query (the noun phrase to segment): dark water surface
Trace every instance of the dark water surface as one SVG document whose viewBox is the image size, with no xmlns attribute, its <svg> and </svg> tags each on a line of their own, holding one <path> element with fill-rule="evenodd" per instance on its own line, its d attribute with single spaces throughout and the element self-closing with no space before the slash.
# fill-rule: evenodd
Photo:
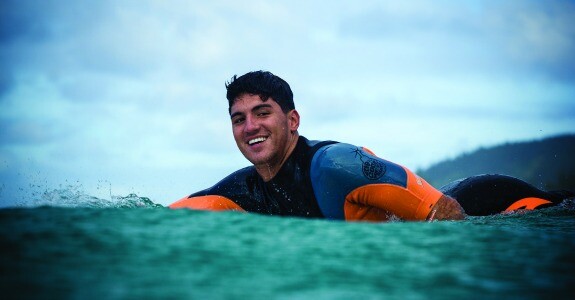
<svg viewBox="0 0 575 300">
<path fill-rule="evenodd" d="M 469 298 L 476 299 L 537 299 L 550 298 L 573 299 L 575 288 L 575 207 L 571 199 L 558 207 L 522 214 L 473 218 L 458 222 L 438 222 L 353 223 L 274 217 L 230 212 L 218 213 L 168 209 L 132 195 L 113 204 L 96 198 L 84 199 L 82 205 L 50 206 L 0 209 L 0 291 L 3 299 L 20 298 L 97 299 L 419 299 Z"/>
</svg>

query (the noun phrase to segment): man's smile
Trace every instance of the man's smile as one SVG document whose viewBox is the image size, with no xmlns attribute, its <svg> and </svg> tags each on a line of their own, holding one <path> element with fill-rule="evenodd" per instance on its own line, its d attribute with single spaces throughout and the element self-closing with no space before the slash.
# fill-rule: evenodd
<svg viewBox="0 0 575 300">
<path fill-rule="evenodd" d="M 250 146 L 255 144 L 260 143 L 268 139 L 266 138 L 268 137 L 257 137 L 259 138 L 255 138 L 248 141 L 248 145 L 250 145 Z"/>
</svg>

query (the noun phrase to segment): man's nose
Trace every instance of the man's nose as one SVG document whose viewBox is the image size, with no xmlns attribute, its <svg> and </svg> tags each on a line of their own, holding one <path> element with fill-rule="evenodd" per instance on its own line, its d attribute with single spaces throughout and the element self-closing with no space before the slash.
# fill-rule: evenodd
<svg viewBox="0 0 575 300">
<path fill-rule="evenodd" d="M 249 116 L 246 119 L 245 127 L 244 129 L 247 133 L 251 133 L 259 130 L 260 125 L 257 119 Z"/>
</svg>

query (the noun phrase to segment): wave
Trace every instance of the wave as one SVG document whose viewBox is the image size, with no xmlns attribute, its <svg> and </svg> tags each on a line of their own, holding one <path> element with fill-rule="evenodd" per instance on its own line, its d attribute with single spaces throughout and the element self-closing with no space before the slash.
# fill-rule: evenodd
<svg viewBox="0 0 575 300">
<path fill-rule="evenodd" d="M 133 195 L 103 199 L 87 195 L 80 190 L 65 188 L 43 192 L 31 205 L 45 205 L 34 209 L 0 210 L 0 269 L 9 270 L 0 276 L 0 291 L 12 298 L 41 298 L 47 295 L 56 298 L 95 298 L 114 299 L 137 298 L 214 298 L 224 299 L 359 298 L 473 298 L 480 294 L 487 299 L 510 298 L 540 298 L 567 299 L 574 281 L 575 225 L 575 201 L 570 200 L 552 208 L 484 217 L 471 217 L 464 222 L 441 221 L 428 222 L 354 223 L 226 212 L 217 213 L 186 210 L 152 209 L 157 206 L 146 198 Z"/>
<path fill-rule="evenodd" d="M 16 202 L 13 207 L 26 208 L 32 208 L 44 206 L 74 208 L 150 208 L 163 207 L 162 205 L 155 203 L 147 197 L 141 197 L 133 193 L 123 196 L 116 196 L 110 195 L 109 199 L 100 198 L 87 194 L 83 189 L 81 185 L 69 185 L 60 188 L 49 190 L 39 193 L 34 193 Z"/>
</svg>

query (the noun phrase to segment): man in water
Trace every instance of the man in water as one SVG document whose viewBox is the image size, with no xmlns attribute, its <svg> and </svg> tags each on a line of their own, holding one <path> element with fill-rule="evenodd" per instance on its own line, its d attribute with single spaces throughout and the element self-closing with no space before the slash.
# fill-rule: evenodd
<svg viewBox="0 0 575 300">
<path fill-rule="evenodd" d="M 233 136 L 240 151 L 253 165 L 233 173 L 212 187 L 186 197 L 172 204 L 171 208 L 186 208 L 206 210 L 239 210 L 264 214 L 360 221 L 385 221 L 394 217 L 406 220 L 457 220 L 465 218 L 466 213 L 479 214 L 491 214 L 519 208 L 533 209 L 558 203 L 561 197 L 541 191 L 515 178 L 494 175 L 474 177 L 454 183 L 442 192 L 436 189 L 406 168 L 378 157 L 366 148 L 330 141 L 311 141 L 298 134 L 300 118 L 293 101 L 293 94 L 288 83 L 270 72 L 256 71 L 232 79 L 226 86 Z M 482 196 L 499 198 L 495 206 L 487 200 L 482 202 Z"/>
</svg>

